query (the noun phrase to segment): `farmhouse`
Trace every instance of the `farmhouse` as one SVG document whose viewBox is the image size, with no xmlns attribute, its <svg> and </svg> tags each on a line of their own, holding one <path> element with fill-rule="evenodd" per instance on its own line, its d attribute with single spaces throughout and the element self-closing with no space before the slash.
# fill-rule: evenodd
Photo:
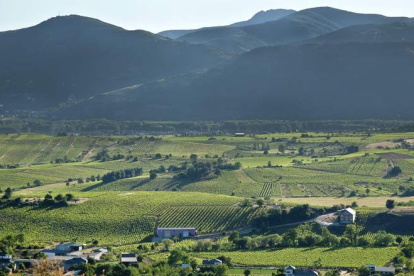
<svg viewBox="0 0 414 276">
<path fill-rule="evenodd" d="M 88 262 L 86 258 L 83 258 L 78 257 L 70 259 L 66 261 L 65 260 L 64 267 L 65 272 L 67 272 L 69 270 L 74 267 L 82 264 L 86 264 Z"/>
<path fill-rule="evenodd" d="M 396 271 L 395 267 L 379 267 L 375 265 L 371 264 L 365 265 L 370 269 L 371 273 L 385 275 L 393 275 L 397 272 Z"/>
<path fill-rule="evenodd" d="M 86 254 L 88 257 L 99 261 L 103 255 L 108 253 L 108 250 L 104 248 L 99 248 L 94 250 L 93 249 L 92 253 L 88 253 Z"/>
<path fill-rule="evenodd" d="M 347 208 L 339 211 L 339 222 L 342 224 L 350 224 L 355 222 L 356 216 L 356 211 L 351 208 Z"/>
<path fill-rule="evenodd" d="M 202 265 L 205 266 L 213 266 L 222 265 L 222 261 L 218 259 L 206 260 L 208 259 L 204 260 L 203 259 Z"/>
<path fill-rule="evenodd" d="M 39 261 L 38 260 L 26 259 L 16 259 L 14 262 L 17 268 L 20 268 L 18 267 L 23 266 L 25 268 L 31 268 L 37 265 L 39 265 Z"/>
<path fill-rule="evenodd" d="M 308 269 L 297 269 L 296 267 L 292 266 L 287 266 L 285 269 L 285 276 L 318 276 L 319 274 L 315 271 Z"/>
<path fill-rule="evenodd" d="M 12 255 L 4 253 L 0 253 L 0 269 L 3 268 L 12 268 L 13 262 Z"/>
<path fill-rule="evenodd" d="M 82 245 L 71 242 L 67 242 L 69 243 L 62 243 L 56 246 L 55 250 L 55 254 L 58 255 L 65 255 L 72 252 L 81 251 L 82 249 Z"/>
<path fill-rule="evenodd" d="M 126 266 L 138 266 L 137 255 L 134 253 L 122 253 L 121 256 L 121 264 L 125 265 Z"/>
<path fill-rule="evenodd" d="M 156 233 L 158 237 L 162 239 L 165 238 L 175 238 L 173 237 L 182 238 L 186 238 L 197 235 L 197 232 L 195 228 L 157 228 L 157 229 Z"/>
</svg>

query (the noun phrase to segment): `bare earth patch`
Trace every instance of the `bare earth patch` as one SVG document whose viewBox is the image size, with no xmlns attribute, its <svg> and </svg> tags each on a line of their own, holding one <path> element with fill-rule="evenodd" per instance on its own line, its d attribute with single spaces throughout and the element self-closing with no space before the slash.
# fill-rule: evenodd
<svg viewBox="0 0 414 276">
<path fill-rule="evenodd" d="M 377 155 L 388 160 L 400 160 L 409 159 L 413 159 L 413 157 L 409 155 L 402 154 L 396 153 L 392 153 L 392 152 L 390 153 L 376 153 L 376 155 Z"/>
<path fill-rule="evenodd" d="M 68 202 L 69 205 L 77 205 L 82 204 L 88 201 L 90 199 L 88 198 L 77 198 L 75 199 L 77 200 Z"/>
<path fill-rule="evenodd" d="M 135 194 L 131 192 L 126 192 L 128 193 L 123 193 L 117 195 L 119 196 L 127 196 Z"/>
<path fill-rule="evenodd" d="M 397 143 L 388 141 L 389 142 L 383 142 L 370 144 L 365 147 L 366 149 L 370 149 L 387 148 L 396 148 L 396 147 L 401 145 L 401 143 Z"/>
</svg>

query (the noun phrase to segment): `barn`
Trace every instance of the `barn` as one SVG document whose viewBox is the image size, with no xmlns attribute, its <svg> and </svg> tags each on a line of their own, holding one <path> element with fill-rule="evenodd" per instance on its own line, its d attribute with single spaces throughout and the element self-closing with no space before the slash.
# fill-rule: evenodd
<svg viewBox="0 0 414 276">
<path fill-rule="evenodd" d="M 165 238 L 167 239 L 176 237 L 179 238 L 186 238 L 194 236 L 198 235 L 197 234 L 197 232 L 195 228 L 157 228 L 156 233 L 159 238 Z"/>
</svg>

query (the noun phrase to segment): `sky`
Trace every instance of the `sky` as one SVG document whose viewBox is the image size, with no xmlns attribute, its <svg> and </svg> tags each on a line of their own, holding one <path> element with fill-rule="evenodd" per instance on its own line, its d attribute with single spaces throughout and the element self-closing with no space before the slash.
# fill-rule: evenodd
<svg viewBox="0 0 414 276">
<path fill-rule="evenodd" d="M 414 0 L 0 0 L 0 31 L 14 30 L 35 25 L 52 17 L 63 15 L 76 14 L 96 18 L 106 22 L 114 24 L 129 30 L 142 29 L 156 33 L 160 31 L 174 29 L 190 29 L 208 26 L 219 26 L 250 19 L 257 11 L 281 8 L 299 10 L 313 7 L 328 6 L 363 13 L 378 13 L 390 16 L 403 16 L 414 17 Z"/>
</svg>

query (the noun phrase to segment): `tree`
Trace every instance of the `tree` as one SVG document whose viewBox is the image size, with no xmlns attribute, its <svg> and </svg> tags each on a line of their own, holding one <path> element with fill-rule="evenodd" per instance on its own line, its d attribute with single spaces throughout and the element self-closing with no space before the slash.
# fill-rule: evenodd
<svg viewBox="0 0 414 276">
<path fill-rule="evenodd" d="M 375 245 L 381 247 L 385 247 L 390 245 L 394 240 L 394 236 L 391 234 L 387 233 L 384 231 L 379 231 L 375 236 Z"/>
<path fill-rule="evenodd" d="M 358 206 L 358 204 L 355 200 L 353 203 L 352 201 L 351 207 L 353 208 L 357 208 Z"/>
<path fill-rule="evenodd" d="M 157 176 L 158 175 L 154 172 L 151 172 L 150 175 L 150 179 L 152 180 L 156 178 Z"/>
<path fill-rule="evenodd" d="M 351 244 L 355 246 L 357 245 L 359 233 L 362 231 L 361 227 L 359 227 L 355 224 L 349 224 L 348 226 L 347 224 L 344 234 L 344 236 L 350 240 Z"/>
<path fill-rule="evenodd" d="M 358 276 L 370 276 L 371 274 L 371 272 L 369 268 L 365 266 L 363 266 L 359 268 L 358 271 Z"/>
<path fill-rule="evenodd" d="M 180 250 L 173 250 L 168 258 L 168 264 L 171 265 L 175 265 L 180 262 L 187 262 L 189 259 L 188 255 L 184 252 Z"/>
<path fill-rule="evenodd" d="M 240 237 L 239 232 L 235 231 L 233 231 L 230 235 L 228 239 L 230 242 L 233 242 L 239 239 Z"/>
<path fill-rule="evenodd" d="M 248 269 L 244 270 L 244 273 L 242 273 L 246 276 L 247 276 L 251 275 L 251 271 Z"/>
<path fill-rule="evenodd" d="M 390 210 L 394 209 L 395 207 L 395 200 L 390 199 L 386 201 L 386 208 Z"/>
<path fill-rule="evenodd" d="M 265 203 L 263 199 L 259 199 L 258 201 L 257 199 L 257 205 L 260 207 L 262 207 Z"/>
<path fill-rule="evenodd" d="M 412 242 L 411 242 L 402 248 L 402 252 L 404 255 L 406 257 L 410 259 L 414 257 L 414 243 Z"/>
<path fill-rule="evenodd" d="M 199 156 L 195 154 L 191 154 L 190 156 L 190 160 L 193 162 L 197 161 L 198 157 Z"/>
<path fill-rule="evenodd" d="M 283 146 L 282 144 L 278 146 L 278 151 L 282 153 L 285 153 L 286 148 L 284 144 Z"/>
<path fill-rule="evenodd" d="M 400 167 L 396 166 L 394 167 L 388 171 L 387 176 L 390 177 L 395 177 L 402 173 L 402 171 Z"/>
<path fill-rule="evenodd" d="M 224 276 L 228 275 L 228 267 L 225 265 L 220 265 L 215 267 L 215 275 L 218 276 Z"/>
<path fill-rule="evenodd" d="M 42 182 L 41 181 L 36 179 L 36 180 L 33 181 L 33 184 L 36 186 L 41 186 L 42 184 Z"/>
<path fill-rule="evenodd" d="M 268 163 L 267 167 L 271 168 L 272 166 L 272 165 L 271 161 L 268 161 Z"/>
<path fill-rule="evenodd" d="M 3 199 L 10 199 L 12 195 L 12 191 L 10 187 L 9 187 L 5 190 L 4 194 Z"/>
<path fill-rule="evenodd" d="M 292 246 L 296 246 L 297 243 L 298 233 L 297 229 L 289 229 L 283 236 L 284 242 L 289 245 Z"/>
<path fill-rule="evenodd" d="M 325 276 L 340 276 L 340 271 L 336 269 L 331 271 L 326 272 Z"/>
<path fill-rule="evenodd" d="M 171 239 L 164 239 L 162 242 L 164 246 L 164 248 L 166 251 L 170 251 L 171 247 L 175 244 L 174 243 Z"/>
<path fill-rule="evenodd" d="M 299 155 L 302 156 L 305 154 L 305 149 L 302 147 L 301 146 L 298 150 Z"/>
</svg>

